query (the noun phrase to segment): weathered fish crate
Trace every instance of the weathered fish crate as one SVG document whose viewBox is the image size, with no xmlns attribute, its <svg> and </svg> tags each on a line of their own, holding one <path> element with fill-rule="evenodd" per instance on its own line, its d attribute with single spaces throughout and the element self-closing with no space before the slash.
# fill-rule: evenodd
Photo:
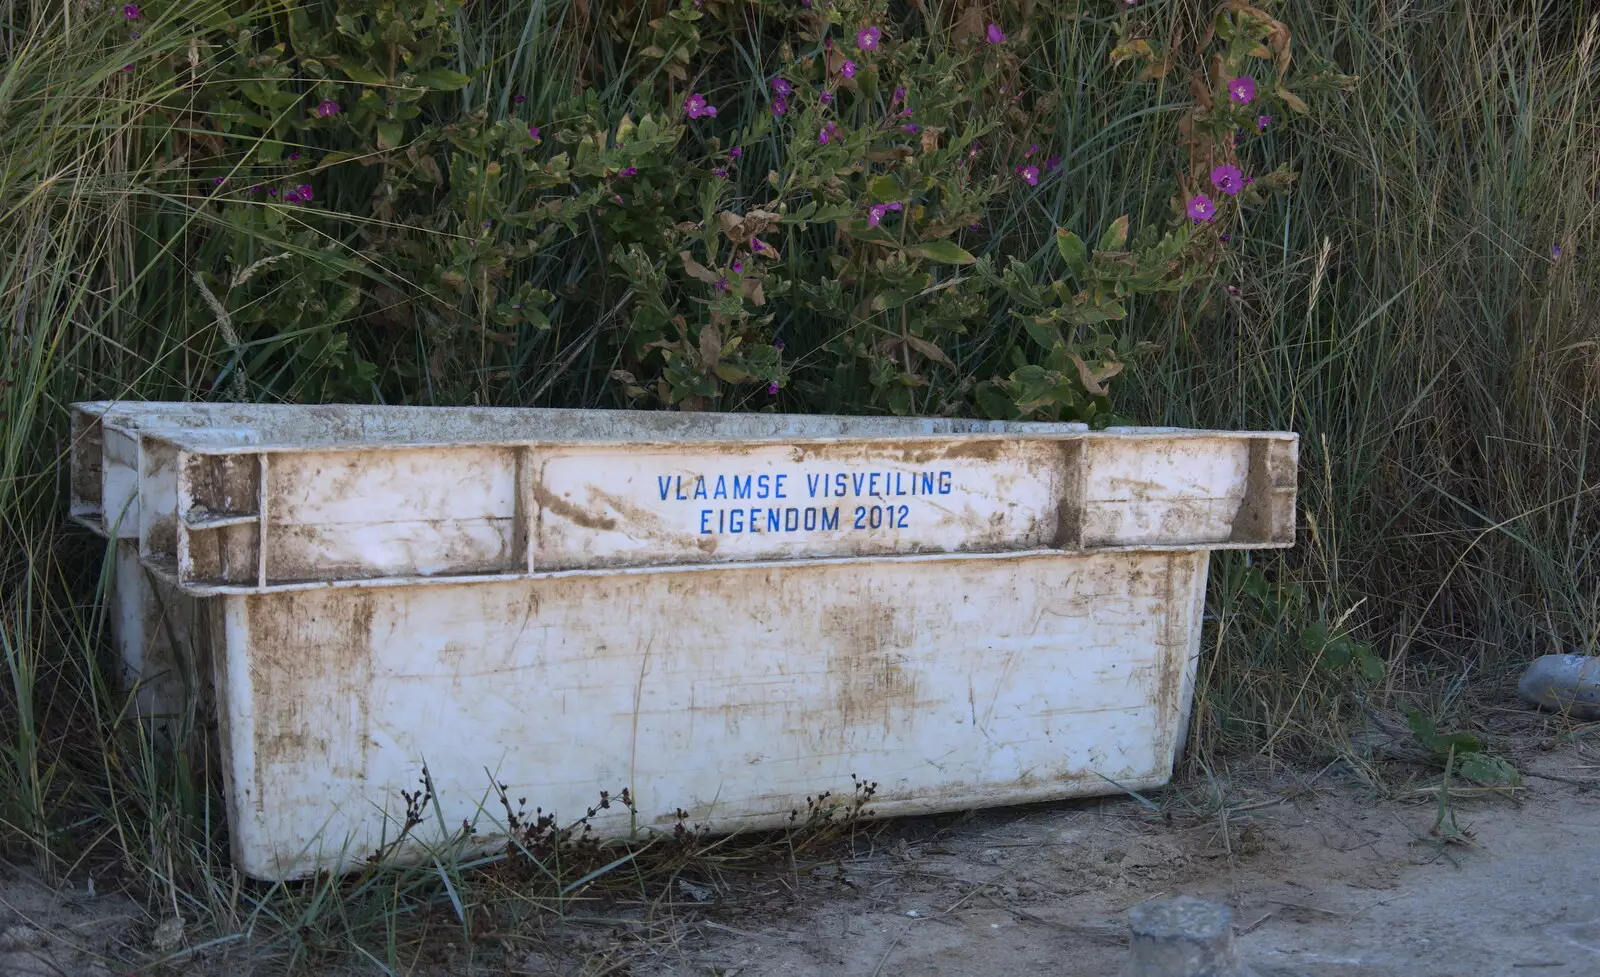
<svg viewBox="0 0 1600 977">
<path fill-rule="evenodd" d="M 246 875 L 273 880 L 353 867 L 397 830 L 426 765 L 441 813 L 413 831 L 407 846 L 427 846 L 471 821 L 483 847 L 497 843 L 495 784 L 545 810 L 574 815 L 626 787 L 638 811 L 603 810 L 593 823 L 602 834 L 672 826 L 679 810 L 714 830 L 782 826 L 807 797 L 872 779 L 880 815 L 953 810 L 1159 786 L 1168 780 L 1188 722 L 1210 550 L 1292 546 L 1297 462 L 1295 435 L 953 420 L 592 411 L 91 403 L 74 406 L 72 515 L 115 544 L 114 640 L 145 715 L 215 709 L 235 863 Z"/>
</svg>

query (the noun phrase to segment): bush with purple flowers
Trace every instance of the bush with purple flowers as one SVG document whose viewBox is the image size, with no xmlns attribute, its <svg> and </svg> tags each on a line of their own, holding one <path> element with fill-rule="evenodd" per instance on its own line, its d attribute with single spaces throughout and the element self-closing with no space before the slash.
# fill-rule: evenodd
<svg viewBox="0 0 1600 977">
<path fill-rule="evenodd" d="M 1045 249 L 1009 214 L 1042 214 L 1046 226 L 1062 224 L 1082 186 L 1085 135 L 1055 132 L 1055 105 L 1034 76 L 1031 23 L 990 21 L 976 4 L 950 23 L 892 11 L 886 0 L 845 0 L 799 7 L 781 0 L 621 1 L 599 18 L 574 6 L 565 37 L 590 49 L 572 83 L 497 76 L 499 63 L 465 71 L 454 25 L 477 16 L 458 0 L 355 0 L 330 18 L 309 7 L 214 28 L 194 104 L 205 113 L 182 164 L 214 182 L 205 193 L 229 242 L 227 261 L 195 279 L 212 294 L 197 309 L 223 308 L 260 351 L 247 372 L 259 379 L 275 357 L 294 392 L 364 398 L 396 331 L 415 331 L 436 385 L 467 360 L 515 385 L 538 376 L 545 334 L 566 321 L 608 323 L 585 341 L 610 362 L 616 404 L 704 409 L 768 406 L 774 389 L 789 408 L 1110 420 L 1109 382 L 1138 344 L 1113 326 L 1149 296 L 1180 292 L 1209 275 L 1227 228 L 1287 176 L 1252 178 L 1237 135 L 1257 136 L 1269 110 L 1304 107 L 1272 72 L 1286 64 L 1287 29 L 1229 0 L 1216 21 L 1215 95 L 1199 101 L 1179 134 L 1190 165 L 1172 175 L 1175 211 L 1139 219 L 1106 215 L 1092 251 L 1071 227 Z M 1131 93 L 1182 58 L 1126 39 L 1115 57 L 1147 64 Z M 767 21 L 760 36 L 743 34 L 740 11 L 759 8 Z M 360 259 L 330 263 L 331 241 L 343 241 Z M 457 401 L 482 392 L 448 385 L 434 396 Z M 1123 14 L 1125 38 L 1142 14 Z M 275 343 L 274 329 L 303 338 Z"/>
</svg>

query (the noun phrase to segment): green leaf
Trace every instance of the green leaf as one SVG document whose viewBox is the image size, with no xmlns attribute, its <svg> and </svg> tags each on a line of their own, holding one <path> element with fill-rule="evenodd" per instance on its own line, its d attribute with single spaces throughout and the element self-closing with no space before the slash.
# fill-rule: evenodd
<svg viewBox="0 0 1600 977">
<path fill-rule="evenodd" d="M 856 84 L 863 95 L 869 102 L 876 97 L 879 81 L 879 75 L 877 67 L 870 67 L 865 70 L 859 71 L 856 77 Z"/>
<path fill-rule="evenodd" d="M 1375 683 L 1383 678 L 1385 671 L 1385 662 L 1380 658 L 1369 653 L 1362 656 L 1361 661 L 1361 670 L 1363 678 L 1368 682 Z"/>
<path fill-rule="evenodd" d="M 1059 329 L 1050 321 L 1041 317 L 1025 316 L 1022 319 L 1025 330 L 1031 338 L 1047 351 L 1062 345 Z"/>
<path fill-rule="evenodd" d="M 963 265 L 970 264 L 977 260 L 974 256 L 954 243 L 946 240 L 926 242 L 911 249 L 911 253 L 939 263 Z"/>
<path fill-rule="evenodd" d="M 358 65 L 346 62 L 339 66 L 346 76 L 359 83 L 373 86 L 386 85 L 390 82 L 385 75 L 368 65 Z"/>
<path fill-rule="evenodd" d="M 904 288 L 902 289 L 891 289 L 874 296 L 870 304 L 870 308 L 875 311 L 885 311 L 901 307 L 916 298 L 924 290 L 920 288 Z"/>
<path fill-rule="evenodd" d="M 385 149 L 393 149 L 400 145 L 404 138 L 404 125 L 401 121 L 385 120 L 378 122 L 377 127 L 379 146 Z"/>
<path fill-rule="evenodd" d="M 875 227 L 868 227 L 864 220 L 856 220 L 849 232 L 850 236 L 859 241 L 879 244 L 892 247 L 898 244 L 897 239 L 881 226 Z"/>
<path fill-rule="evenodd" d="M 996 419 L 1011 419 L 1017 416 L 1017 411 L 1011 398 L 997 385 L 990 381 L 984 381 L 975 388 L 975 400 L 986 416 Z"/>
<path fill-rule="evenodd" d="M 1258 567 L 1252 566 L 1246 572 L 1243 587 L 1244 592 L 1249 596 L 1258 600 L 1264 600 L 1268 593 L 1268 584 Z"/>
<path fill-rule="evenodd" d="M 455 91 L 465 86 L 471 80 L 468 76 L 452 70 L 443 68 L 436 68 L 416 74 L 415 79 L 416 84 L 433 90 L 444 91 Z"/>
<path fill-rule="evenodd" d="M 870 189 L 871 196 L 880 201 L 887 202 L 897 199 L 900 191 L 899 184 L 891 177 L 887 175 L 882 175 L 873 180 Z"/>
<path fill-rule="evenodd" d="M 1433 722 L 1420 712 L 1413 711 L 1408 714 L 1408 723 L 1414 736 L 1420 744 L 1440 758 L 1448 756 L 1452 749 L 1458 754 L 1476 753 L 1482 750 L 1482 744 L 1478 739 L 1470 734 L 1462 732 L 1447 734 L 1439 734 Z"/>
<path fill-rule="evenodd" d="M 1473 782 L 1483 786 L 1492 786 L 1515 787 L 1521 784 L 1522 778 L 1515 766 L 1501 758 L 1480 752 L 1473 752 L 1459 758 L 1457 770 L 1460 775 Z"/>
<path fill-rule="evenodd" d="M 1121 251 L 1125 246 L 1128 238 L 1129 224 L 1129 215 L 1123 215 L 1111 224 L 1103 234 L 1097 249 L 1104 251 Z"/>
<path fill-rule="evenodd" d="M 1088 268 L 1088 251 L 1086 245 L 1075 233 L 1062 229 L 1057 229 L 1057 247 L 1071 274 L 1076 278 L 1086 277 Z"/>
<path fill-rule="evenodd" d="M 1350 641 L 1343 639 L 1338 639 L 1327 644 L 1322 650 L 1322 664 L 1331 671 L 1338 671 L 1348 664 L 1351 659 L 1353 650 Z"/>
</svg>

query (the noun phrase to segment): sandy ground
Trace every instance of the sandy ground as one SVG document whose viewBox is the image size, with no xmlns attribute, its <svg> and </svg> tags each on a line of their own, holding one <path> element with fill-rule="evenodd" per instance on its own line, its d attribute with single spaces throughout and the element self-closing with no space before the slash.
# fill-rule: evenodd
<svg viewBox="0 0 1600 977">
<path fill-rule="evenodd" d="M 856 854 L 798 876 L 781 873 L 737 880 L 684 879 L 670 904 L 609 907 L 600 918 L 551 924 L 537 945 L 491 967 L 432 967 L 417 974 L 621 975 L 633 977 L 959 975 L 1118 974 L 1126 959 L 1126 913 L 1141 900 L 1187 893 L 1221 900 L 1232 906 L 1241 952 L 1264 976 L 1553 977 L 1600 974 L 1600 734 L 1555 747 L 1549 739 L 1517 755 L 1527 786 L 1514 792 L 1454 791 L 1444 831 L 1433 830 L 1441 810 L 1427 783 L 1379 798 L 1346 768 L 1232 775 L 1229 789 L 1194 783 L 1157 798 L 1159 811 L 1129 797 L 889 823 L 858 843 Z M 0 869 L 0 977 L 130 973 L 154 938 L 146 914 L 118 896 L 52 890 Z M 199 953 L 184 974 L 272 973 L 241 961 L 203 964 Z"/>
<path fill-rule="evenodd" d="M 1532 777 L 1520 797 L 1456 797 L 1454 841 L 1432 831 L 1439 807 L 1433 798 L 1376 800 L 1330 773 L 1307 785 L 1289 777 L 1266 797 L 1166 819 L 1131 800 L 1021 812 L 986 812 L 962 823 L 901 825 L 878 840 L 884 848 L 803 882 L 798 903 L 786 912 L 707 912 L 692 934 L 656 951 L 655 959 L 632 970 L 639 975 L 950 975 L 1117 974 L 1126 960 L 1126 911 L 1144 899 L 1188 893 L 1224 901 L 1232 907 L 1242 956 L 1264 973 L 1335 977 L 1600 974 L 1600 791 Z M 1600 780 L 1600 752 L 1573 748 L 1525 764 L 1526 770 L 1570 779 Z"/>
</svg>

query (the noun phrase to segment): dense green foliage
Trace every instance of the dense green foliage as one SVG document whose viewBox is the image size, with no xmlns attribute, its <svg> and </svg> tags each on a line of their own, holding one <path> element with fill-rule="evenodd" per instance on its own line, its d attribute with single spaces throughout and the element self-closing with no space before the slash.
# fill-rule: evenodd
<svg viewBox="0 0 1600 977">
<path fill-rule="evenodd" d="M 1140 10 L 1097 19 L 1059 12 L 888 10 L 882 0 L 807 5 L 786 0 L 550 5 L 517 10 L 412 0 L 217 8 L 191 2 L 123 7 L 108 37 L 133 63 L 105 88 L 151 103 L 130 115 L 126 150 L 156 177 L 134 191 L 129 218 L 161 243 L 181 235 L 182 251 L 152 258 L 161 271 L 127 301 L 127 314 L 184 323 L 186 357 L 156 363 L 191 395 L 326 401 L 537 403 L 573 400 L 621 406 L 958 413 L 1099 420 L 1109 416 L 1106 382 L 1136 345 L 1131 332 L 1113 327 L 1148 295 L 1182 292 L 1213 269 L 1235 217 L 1290 181 L 1288 171 L 1265 174 L 1273 134 L 1307 104 L 1288 85 L 1324 91 L 1341 79 L 1297 70 L 1288 28 L 1241 1 L 1219 8 L 1211 34 L 1161 52 L 1140 38 L 1157 24 Z M 1165 128 L 1180 104 L 1162 104 L 1180 49 L 1199 71 L 1181 137 L 1128 196 L 1134 215 L 1085 211 L 1073 193 L 1109 140 Z M 1064 127 L 1050 46 L 1068 30 L 1130 62 L 1090 97 L 1100 108 Z"/>
</svg>

